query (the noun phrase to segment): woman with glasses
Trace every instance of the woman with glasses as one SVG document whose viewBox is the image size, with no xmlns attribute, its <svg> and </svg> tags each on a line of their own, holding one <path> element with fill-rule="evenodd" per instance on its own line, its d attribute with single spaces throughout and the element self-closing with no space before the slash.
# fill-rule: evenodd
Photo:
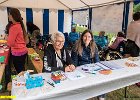
<svg viewBox="0 0 140 100">
<path fill-rule="evenodd" d="M 65 72 L 70 72 L 74 70 L 75 68 L 75 67 L 72 62 L 72 60 L 69 55 L 69 54 L 65 48 L 64 49 L 64 45 L 65 39 L 63 33 L 59 32 L 55 32 L 57 33 L 53 33 L 51 37 L 51 43 L 53 44 L 50 44 L 45 48 L 43 62 L 44 66 L 43 64 L 44 68 L 43 66 L 43 72 L 50 72 L 54 71 L 61 70 Z"/>
</svg>

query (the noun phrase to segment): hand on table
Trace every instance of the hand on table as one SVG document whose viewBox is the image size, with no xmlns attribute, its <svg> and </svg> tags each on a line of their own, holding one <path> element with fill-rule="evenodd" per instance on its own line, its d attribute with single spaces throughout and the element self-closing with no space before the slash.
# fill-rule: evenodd
<svg viewBox="0 0 140 100">
<path fill-rule="evenodd" d="M 75 70 L 75 66 L 71 64 L 72 65 L 68 65 L 66 68 L 65 66 L 65 72 L 71 72 Z"/>
</svg>

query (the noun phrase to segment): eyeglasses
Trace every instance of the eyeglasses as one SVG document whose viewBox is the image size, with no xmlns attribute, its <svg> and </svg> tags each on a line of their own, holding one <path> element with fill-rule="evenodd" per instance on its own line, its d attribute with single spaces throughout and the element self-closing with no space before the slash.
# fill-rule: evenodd
<svg viewBox="0 0 140 100">
<path fill-rule="evenodd" d="M 56 43 L 64 43 L 66 41 L 62 41 L 56 40 Z"/>
</svg>

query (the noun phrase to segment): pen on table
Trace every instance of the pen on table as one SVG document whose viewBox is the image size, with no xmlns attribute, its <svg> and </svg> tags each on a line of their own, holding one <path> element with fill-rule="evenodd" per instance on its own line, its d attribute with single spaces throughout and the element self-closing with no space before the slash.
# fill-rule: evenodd
<svg viewBox="0 0 140 100">
<path fill-rule="evenodd" d="M 55 87 L 53 83 L 47 82 L 48 84 L 54 87 Z"/>
<path fill-rule="evenodd" d="M 88 72 L 84 72 L 87 73 L 91 74 L 95 74 L 97 73 Z"/>
<path fill-rule="evenodd" d="M 97 68 L 99 69 L 95 69 L 94 71 L 98 71 L 102 69 L 103 68 Z"/>
</svg>

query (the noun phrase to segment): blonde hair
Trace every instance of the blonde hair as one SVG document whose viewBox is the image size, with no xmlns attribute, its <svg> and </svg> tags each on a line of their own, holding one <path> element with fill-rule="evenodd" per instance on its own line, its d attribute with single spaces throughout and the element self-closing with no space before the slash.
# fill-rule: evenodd
<svg viewBox="0 0 140 100">
<path fill-rule="evenodd" d="M 86 34 L 88 32 L 91 34 L 92 40 L 91 40 L 89 45 L 91 52 L 90 50 L 90 55 L 93 59 L 95 52 L 95 48 L 97 48 L 96 44 L 93 39 L 93 35 L 91 31 L 89 30 L 85 30 L 82 34 L 80 38 L 76 43 L 75 50 L 73 51 L 77 52 L 77 55 L 78 53 L 81 57 L 82 55 L 84 43 L 83 42 L 83 38 L 84 34 Z"/>
<path fill-rule="evenodd" d="M 61 32 L 54 32 L 56 33 L 51 34 L 51 42 L 54 43 L 55 42 L 57 37 L 62 37 L 64 40 L 65 43 L 65 38 L 63 33 Z"/>
</svg>

